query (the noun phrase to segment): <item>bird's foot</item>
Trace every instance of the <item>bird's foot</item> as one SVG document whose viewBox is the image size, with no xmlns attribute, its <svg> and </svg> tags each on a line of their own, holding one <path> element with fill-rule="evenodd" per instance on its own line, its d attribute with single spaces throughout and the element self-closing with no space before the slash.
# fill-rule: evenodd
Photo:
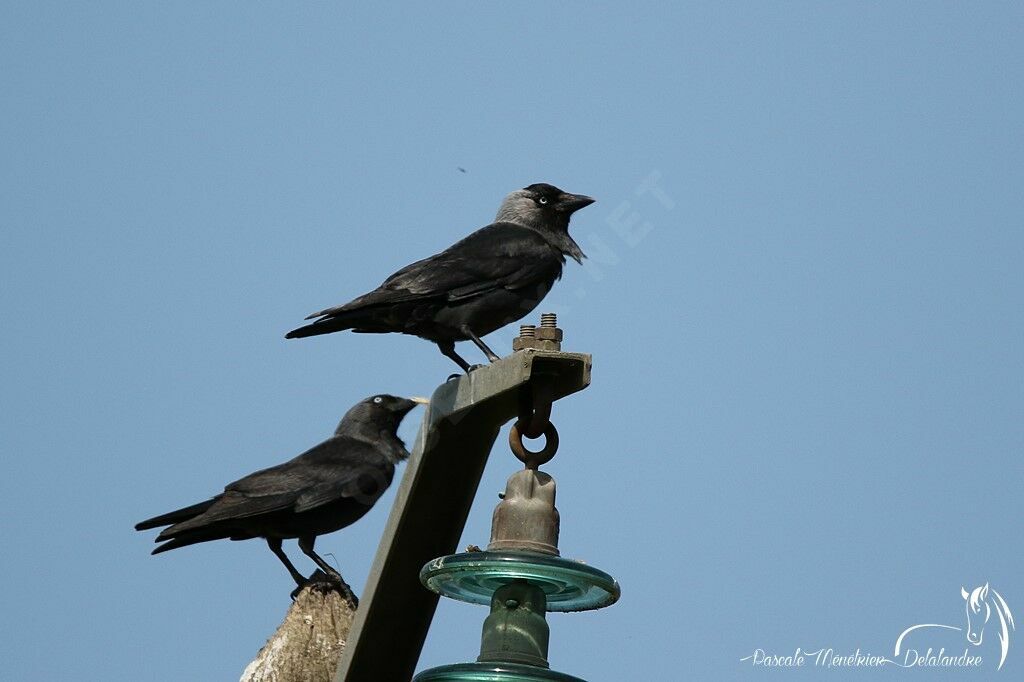
<svg viewBox="0 0 1024 682">
<path fill-rule="evenodd" d="M 473 364 L 467 366 L 465 372 L 466 376 L 472 372 L 486 366 L 482 364 Z M 451 381 L 459 378 L 465 375 L 461 374 L 453 373 L 447 377 L 446 381 Z"/>
<path fill-rule="evenodd" d="M 302 590 L 308 588 L 317 590 L 326 593 L 335 590 L 351 603 L 355 609 L 359 601 L 353 590 L 344 580 L 339 573 L 329 574 L 318 568 L 312 575 L 290 593 L 290 597 L 294 601 Z"/>
<path fill-rule="evenodd" d="M 353 609 L 358 609 L 359 603 L 358 597 L 347 583 L 343 583 L 339 586 L 342 595 L 351 605 Z"/>
<path fill-rule="evenodd" d="M 324 572 L 318 569 L 308 578 L 304 578 L 290 594 L 292 601 L 295 601 L 298 595 L 306 588 L 318 589 L 329 588 L 333 588 L 334 584 Z"/>
</svg>

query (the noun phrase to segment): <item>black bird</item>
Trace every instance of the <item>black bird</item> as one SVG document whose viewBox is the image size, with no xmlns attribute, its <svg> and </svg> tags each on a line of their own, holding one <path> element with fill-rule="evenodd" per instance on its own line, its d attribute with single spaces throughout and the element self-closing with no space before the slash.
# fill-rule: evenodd
<svg viewBox="0 0 1024 682">
<path fill-rule="evenodd" d="M 289 332 L 285 338 L 299 338 L 350 329 L 362 333 L 396 332 L 418 336 L 436 343 L 443 354 L 456 362 L 467 373 L 472 367 L 455 352 L 455 341 L 472 340 L 493 363 L 499 357 L 479 338 L 523 317 L 535 308 L 561 276 L 566 255 L 581 263 L 585 255 L 567 231 L 571 214 L 595 201 L 591 197 L 568 193 L 544 182 L 510 193 L 502 203 L 494 223 L 480 229 L 440 253 L 414 263 L 389 276 L 380 287 L 345 304 L 317 312 L 306 317 L 317 321 Z"/>
<path fill-rule="evenodd" d="M 265 538 L 271 550 L 283 563 L 300 588 L 307 583 L 282 550 L 282 539 L 298 538 L 299 548 L 308 556 L 354 600 L 354 596 L 339 574 L 313 550 L 316 537 L 348 526 L 366 514 L 391 483 L 397 463 L 410 455 L 396 433 L 404 416 L 419 403 L 427 403 L 423 398 L 406 399 L 387 395 L 378 395 L 359 402 L 344 415 L 332 437 L 286 463 L 258 471 L 226 486 L 224 492 L 208 500 L 140 522 L 134 529 L 143 530 L 169 525 L 155 539 L 162 544 L 151 553 L 155 554 L 197 543 L 220 539 L 242 540 L 260 537 Z"/>
</svg>

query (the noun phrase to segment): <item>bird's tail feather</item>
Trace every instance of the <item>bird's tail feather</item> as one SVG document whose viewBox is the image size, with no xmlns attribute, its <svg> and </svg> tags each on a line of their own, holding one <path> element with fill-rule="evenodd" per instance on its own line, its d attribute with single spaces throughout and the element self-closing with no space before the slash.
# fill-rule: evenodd
<svg viewBox="0 0 1024 682">
<path fill-rule="evenodd" d="M 227 538 L 231 536 L 231 532 L 227 530 L 215 528 L 203 528 L 190 531 L 186 531 L 162 544 L 152 551 L 153 555 L 174 549 L 198 543 Z"/>
<path fill-rule="evenodd" d="M 326 318 L 320 320 L 293 330 L 287 333 L 285 337 L 288 339 L 309 337 L 349 329 L 354 326 L 355 321 L 346 316 L 339 316 Z"/>
<path fill-rule="evenodd" d="M 140 531 L 181 522 L 192 518 L 206 511 L 211 507 L 215 500 L 211 499 L 206 501 L 151 518 L 135 525 L 135 529 Z"/>
<path fill-rule="evenodd" d="M 324 334 L 351 329 L 356 332 L 377 333 L 393 331 L 393 321 L 387 317 L 381 318 L 379 305 L 367 305 L 350 310 L 332 311 L 325 311 L 313 316 L 322 316 L 319 320 L 288 332 L 285 338 L 300 338 Z"/>
</svg>

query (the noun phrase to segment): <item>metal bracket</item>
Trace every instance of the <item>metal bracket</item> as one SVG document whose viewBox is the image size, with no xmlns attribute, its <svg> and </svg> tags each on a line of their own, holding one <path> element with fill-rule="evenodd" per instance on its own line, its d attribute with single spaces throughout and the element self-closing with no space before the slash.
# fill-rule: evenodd
<svg viewBox="0 0 1024 682">
<path fill-rule="evenodd" d="M 591 378 L 591 355 L 526 349 L 439 386 L 434 392 L 419 431 L 378 550 L 335 678 L 335 682 L 398 681 L 411 680 L 440 596 L 419 584 L 419 571 L 429 560 L 456 552 L 486 461 L 500 428 L 519 413 L 522 389 L 543 382 L 550 387 L 552 402 L 588 387 Z"/>
</svg>

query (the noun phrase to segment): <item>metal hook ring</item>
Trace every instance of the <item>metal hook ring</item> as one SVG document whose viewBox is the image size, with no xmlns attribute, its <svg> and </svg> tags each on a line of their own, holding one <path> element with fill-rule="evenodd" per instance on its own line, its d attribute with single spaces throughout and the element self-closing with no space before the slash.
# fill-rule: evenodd
<svg viewBox="0 0 1024 682">
<path fill-rule="evenodd" d="M 552 406 L 551 394 L 553 389 L 550 380 L 542 380 L 534 383 L 530 388 L 524 387 L 520 394 L 519 417 L 515 424 L 522 435 L 529 439 L 536 439 L 545 433 L 545 427 L 549 423 Z"/>
<path fill-rule="evenodd" d="M 557 451 L 559 443 L 558 433 L 553 423 L 548 422 L 544 429 L 545 445 L 540 451 L 531 451 L 524 446 L 519 426 L 515 424 L 511 427 L 509 434 L 509 445 L 514 455 L 525 464 L 527 468 L 536 470 L 539 466 L 545 464 L 553 458 Z"/>
<path fill-rule="evenodd" d="M 550 423 L 551 404 L 547 403 L 546 409 L 543 408 L 533 413 L 529 419 L 519 419 L 515 422 L 515 426 L 519 429 L 522 435 L 529 439 L 535 439 L 545 434 L 546 424 Z"/>
</svg>

